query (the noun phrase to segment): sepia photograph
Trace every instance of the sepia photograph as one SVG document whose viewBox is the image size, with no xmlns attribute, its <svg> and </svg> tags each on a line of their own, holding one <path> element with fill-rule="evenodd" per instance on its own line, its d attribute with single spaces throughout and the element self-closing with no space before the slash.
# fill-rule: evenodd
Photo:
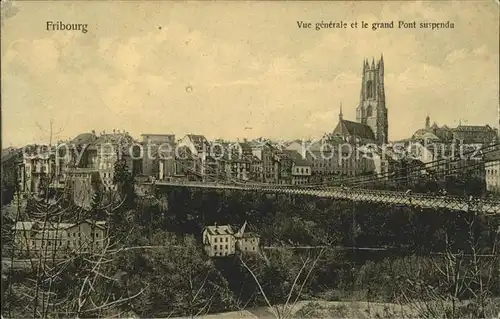
<svg viewBox="0 0 500 319">
<path fill-rule="evenodd" d="M 189 1 L 171 0 L 123 1 L 57 1 L 1 0 L 1 318 L 207 318 L 249 319 L 350 318 L 500 318 L 500 4 L 498 0 L 441 1 Z"/>
</svg>

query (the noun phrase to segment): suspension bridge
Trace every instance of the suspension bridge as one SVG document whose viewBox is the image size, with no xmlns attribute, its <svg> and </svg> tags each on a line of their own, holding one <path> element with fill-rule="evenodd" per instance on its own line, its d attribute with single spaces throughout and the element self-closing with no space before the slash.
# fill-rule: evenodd
<svg viewBox="0 0 500 319">
<path fill-rule="evenodd" d="M 500 200 L 477 198 L 469 198 L 458 196 L 447 196 L 431 194 L 421 194 L 419 193 L 409 194 L 399 191 L 371 190 L 359 188 L 333 187 L 318 187 L 279 185 L 266 184 L 262 183 L 240 183 L 198 182 L 186 182 L 156 181 L 142 184 L 158 187 L 173 187 L 196 188 L 253 191 L 268 193 L 278 193 L 294 195 L 302 195 L 323 198 L 329 198 L 365 202 L 381 203 L 397 205 L 405 205 L 413 207 L 426 208 L 444 208 L 459 211 L 475 211 L 490 214 L 496 214 L 500 213 Z"/>
<path fill-rule="evenodd" d="M 272 184 L 250 181 L 243 181 L 222 175 L 201 173 L 190 167 L 184 167 L 184 171 L 202 180 L 193 181 L 173 180 L 142 181 L 142 185 L 156 187 L 175 187 L 235 190 L 309 196 L 321 198 L 328 198 L 353 201 L 380 203 L 390 205 L 403 205 L 420 208 L 430 208 L 434 209 L 441 208 L 457 211 L 474 212 L 489 214 L 500 214 L 500 198 L 490 199 L 479 197 L 452 196 L 434 193 L 414 193 L 407 191 L 395 191 L 366 189 L 365 186 L 385 180 L 397 181 L 415 177 L 428 179 L 430 176 L 422 176 L 422 171 L 431 172 L 436 177 L 440 178 L 453 175 L 459 172 L 484 170 L 484 161 L 471 161 L 476 151 L 459 154 L 453 158 L 441 159 L 426 163 L 424 166 L 407 167 L 403 176 L 395 176 L 396 172 L 387 172 L 374 176 L 360 176 L 342 180 L 334 185 L 328 186 L 321 184 L 311 185 L 294 185 Z M 483 156 L 489 153 L 500 151 L 500 143 L 483 146 L 480 150 Z"/>
</svg>

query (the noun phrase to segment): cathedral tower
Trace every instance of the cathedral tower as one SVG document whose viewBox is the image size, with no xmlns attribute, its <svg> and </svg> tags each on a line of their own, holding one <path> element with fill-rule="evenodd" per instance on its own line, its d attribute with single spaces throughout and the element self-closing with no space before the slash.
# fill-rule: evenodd
<svg viewBox="0 0 500 319">
<path fill-rule="evenodd" d="M 369 62 L 365 59 L 363 62 L 363 68 L 360 101 L 356 111 L 357 117 L 357 122 L 370 126 L 375 136 L 377 143 L 383 144 L 388 142 L 388 112 L 385 103 L 384 76 L 384 66 L 383 55 L 376 64 L 373 58 L 370 66 Z"/>
</svg>

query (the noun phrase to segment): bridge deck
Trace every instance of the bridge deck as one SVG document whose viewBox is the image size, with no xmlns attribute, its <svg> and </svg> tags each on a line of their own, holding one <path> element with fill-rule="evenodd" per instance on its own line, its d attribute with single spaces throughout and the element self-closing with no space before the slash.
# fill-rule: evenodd
<svg viewBox="0 0 500 319">
<path fill-rule="evenodd" d="M 228 184 L 216 183 L 155 181 L 154 183 L 142 183 L 145 185 L 166 186 L 196 188 L 225 189 L 232 190 L 255 191 L 302 195 L 326 198 L 333 198 L 351 200 L 356 201 L 406 205 L 415 207 L 430 208 L 444 208 L 461 211 L 475 211 L 485 213 L 497 214 L 500 213 L 500 200 L 491 200 L 476 198 L 470 199 L 457 196 L 444 196 L 414 193 L 408 196 L 405 192 L 359 189 L 343 189 L 340 187 L 306 187 L 282 185 L 258 184 L 251 183 L 245 184 Z"/>
</svg>

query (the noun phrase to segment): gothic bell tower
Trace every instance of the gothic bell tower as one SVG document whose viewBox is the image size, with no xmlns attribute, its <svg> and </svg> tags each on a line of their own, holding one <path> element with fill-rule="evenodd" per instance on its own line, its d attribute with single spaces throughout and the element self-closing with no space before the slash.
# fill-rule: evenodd
<svg viewBox="0 0 500 319">
<path fill-rule="evenodd" d="M 370 126 L 374 134 L 378 144 L 383 144 L 388 142 L 388 112 L 385 103 L 384 74 L 384 66 L 383 55 L 376 64 L 373 58 L 371 66 L 366 58 L 363 62 L 362 82 L 361 85 L 360 101 L 356 111 L 357 117 L 357 122 Z"/>
</svg>

